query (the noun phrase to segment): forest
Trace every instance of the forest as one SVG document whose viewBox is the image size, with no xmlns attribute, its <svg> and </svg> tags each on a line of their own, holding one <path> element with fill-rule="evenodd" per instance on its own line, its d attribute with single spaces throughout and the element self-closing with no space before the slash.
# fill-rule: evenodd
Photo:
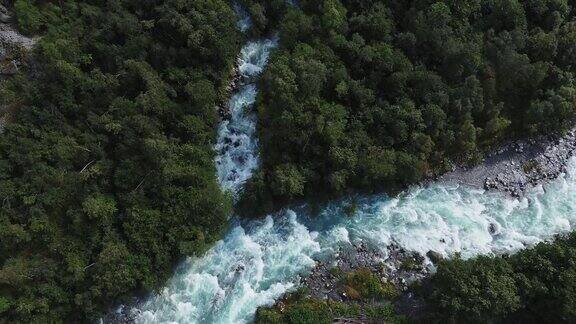
<svg viewBox="0 0 576 324">
<path fill-rule="evenodd" d="M 488 257 L 484 256 L 464 261 L 458 258 L 441 263 L 436 274 L 431 279 L 430 287 L 420 288 L 420 293 L 426 297 L 431 306 L 430 317 L 456 322 L 515 323 L 572 323 L 576 318 L 576 234 L 574 233 L 566 237 L 561 237 L 552 243 L 541 243 L 534 247 L 509 256 Z"/>
<path fill-rule="evenodd" d="M 279 31 L 282 46 L 273 56 L 261 82 L 262 93 L 258 103 L 259 127 L 263 164 L 260 171 L 246 187 L 243 203 L 264 213 L 296 200 L 340 196 L 355 191 L 393 191 L 451 169 L 455 165 L 468 165 L 480 162 L 485 152 L 507 139 L 543 133 L 563 132 L 570 125 L 575 113 L 576 91 L 574 80 L 576 53 L 576 25 L 573 9 L 567 0 L 458 0 L 371 1 L 359 0 L 302 0 L 295 6 L 253 0 L 245 2 L 255 16 L 264 11 L 270 17 L 283 17 L 257 20 L 257 32 Z"/>
<path fill-rule="evenodd" d="M 13 4 L 19 29 L 28 35 L 41 37 L 21 73 L 0 84 L 0 108 L 8 121 L 0 140 L 0 322 L 92 322 L 114 306 L 160 288 L 183 257 L 202 254 L 225 232 L 233 205 L 230 196 L 220 190 L 216 177 L 213 146 L 218 119 L 215 107 L 223 102 L 243 37 L 237 27 L 232 0 L 15 0 Z M 456 164 L 467 165 L 480 162 L 486 152 L 508 138 L 565 131 L 574 119 L 576 100 L 576 21 L 570 0 L 293 0 L 239 0 L 254 21 L 248 37 L 279 33 L 281 43 L 262 76 L 257 106 L 262 168 L 246 186 L 239 209 L 257 215 L 301 199 L 339 196 L 358 191 L 392 191 L 451 169 Z M 442 262 L 424 290 L 414 290 L 435 308 L 429 314 L 431 320 L 462 322 L 538 321 L 563 322 L 576 318 L 576 235 L 512 255 Z M 259 309 L 257 322 L 331 322 L 333 317 L 367 315 L 392 322 L 404 322 L 386 302 L 393 297 L 368 274 L 342 274 L 363 299 L 385 301 L 377 307 L 364 307 L 297 299 L 285 314 L 272 309 Z"/>
<path fill-rule="evenodd" d="M 28 67 L 18 76 L 4 83 L 0 97 L 10 120 L 0 138 L 0 321 L 45 323 L 93 321 L 121 301 L 162 286 L 182 257 L 204 252 L 225 231 L 231 206 L 230 198 L 220 191 L 215 174 L 213 144 L 217 119 L 215 105 L 222 99 L 241 41 L 231 4 L 223 0 L 124 0 L 50 1 L 16 0 L 14 6 L 19 27 L 25 34 L 42 36 L 30 57 Z"/>
</svg>

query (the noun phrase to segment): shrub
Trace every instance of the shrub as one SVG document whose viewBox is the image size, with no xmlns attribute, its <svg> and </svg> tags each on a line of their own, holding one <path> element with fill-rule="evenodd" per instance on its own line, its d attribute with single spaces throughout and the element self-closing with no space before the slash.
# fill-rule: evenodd
<svg viewBox="0 0 576 324">
<path fill-rule="evenodd" d="M 344 286 L 344 290 L 348 295 L 349 298 L 358 300 L 361 299 L 392 299 L 396 297 L 398 293 L 395 287 L 392 283 L 382 283 L 379 278 L 368 269 L 364 268 L 346 274 L 343 282 Z"/>
</svg>

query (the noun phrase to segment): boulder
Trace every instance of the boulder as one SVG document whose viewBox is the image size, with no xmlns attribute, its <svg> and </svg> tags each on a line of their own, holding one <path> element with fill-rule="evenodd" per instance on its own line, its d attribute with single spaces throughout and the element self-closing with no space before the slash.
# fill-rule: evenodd
<svg viewBox="0 0 576 324">
<path fill-rule="evenodd" d="M 4 13 L 0 12 L 0 22 L 3 23 L 10 23 L 12 21 L 12 17 Z"/>
<path fill-rule="evenodd" d="M 443 260 L 443 256 L 439 253 L 431 250 L 427 252 L 426 255 L 430 260 L 433 264 L 436 264 L 442 260 Z"/>
</svg>

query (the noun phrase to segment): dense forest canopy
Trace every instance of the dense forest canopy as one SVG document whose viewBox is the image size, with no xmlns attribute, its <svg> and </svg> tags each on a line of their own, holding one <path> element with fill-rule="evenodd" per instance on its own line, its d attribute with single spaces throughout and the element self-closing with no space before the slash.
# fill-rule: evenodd
<svg viewBox="0 0 576 324">
<path fill-rule="evenodd" d="M 493 257 L 480 257 L 465 261 L 458 258 L 442 262 L 428 287 L 422 290 L 421 294 L 425 295 L 431 304 L 429 317 L 444 321 L 498 323 L 573 323 L 576 319 L 576 233 L 552 243 L 542 243 L 533 248 L 528 249 L 511 256 Z"/>
<path fill-rule="evenodd" d="M 0 139 L 0 315 L 6 321 L 54 322 L 63 320 L 74 322 L 95 319 L 113 303 L 136 291 L 148 291 L 161 285 L 170 274 L 175 263 L 184 256 L 203 252 L 219 237 L 226 226 L 231 201 L 220 190 L 215 177 L 213 142 L 216 121 L 215 104 L 221 99 L 242 39 L 236 25 L 237 18 L 229 2 L 222 0 L 118 0 L 52 1 L 16 0 L 14 5 L 20 28 L 26 33 L 43 35 L 34 53 L 28 70 L 3 85 L 1 97 L 11 119 Z"/>
<path fill-rule="evenodd" d="M 568 0 L 475 0 L 411 1 L 381 0 L 377 1 L 347 0 L 298 1 L 298 6 L 270 5 L 268 1 L 245 0 L 253 15 L 264 12 L 264 17 L 282 16 L 282 19 L 260 19 L 259 30 L 279 29 L 283 47 L 273 57 L 262 79 L 262 92 L 258 105 L 263 167 L 248 186 L 244 203 L 267 210 L 291 200 L 323 194 L 340 195 L 352 189 L 372 190 L 397 188 L 451 168 L 454 163 L 474 163 L 480 161 L 484 151 L 508 137 L 565 130 L 574 116 L 576 99 L 574 77 L 576 57 L 576 23 L 572 6 Z"/>
</svg>

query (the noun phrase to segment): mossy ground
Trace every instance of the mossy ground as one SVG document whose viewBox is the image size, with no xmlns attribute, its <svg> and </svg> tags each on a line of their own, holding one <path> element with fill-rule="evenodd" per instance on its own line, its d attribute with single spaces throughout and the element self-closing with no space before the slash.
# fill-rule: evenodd
<svg viewBox="0 0 576 324">
<path fill-rule="evenodd" d="M 333 274 L 340 278 L 337 289 L 346 297 L 346 301 L 323 300 L 311 297 L 307 289 L 302 288 L 287 296 L 272 307 L 260 308 L 257 313 L 256 323 L 331 323 L 336 319 L 360 319 L 365 322 L 405 323 L 406 319 L 402 316 L 397 315 L 391 302 L 399 295 L 397 289 L 392 283 L 384 282 L 368 269 L 363 268 L 347 273 L 342 272 L 337 268 L 333 268 Z"/>
</svg>

